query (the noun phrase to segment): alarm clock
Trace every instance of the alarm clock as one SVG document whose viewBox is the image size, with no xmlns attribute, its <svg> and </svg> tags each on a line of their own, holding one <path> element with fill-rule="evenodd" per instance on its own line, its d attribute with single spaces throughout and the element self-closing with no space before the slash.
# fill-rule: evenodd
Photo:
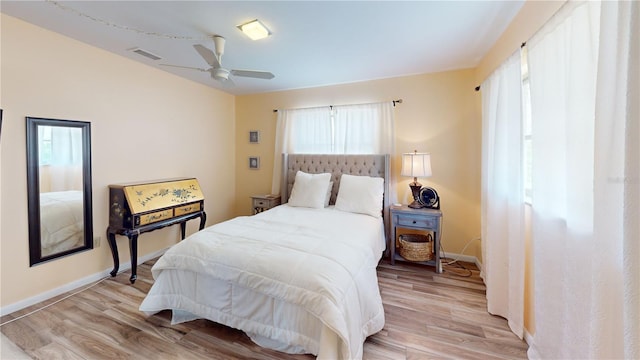
<svg viewBox="0 0 640 360">
<path fill-rule="evenodd" d="M 440 208 L 439 197 L 437 193 L 434 188 L 428 187 L 421 187 L 419 194 L 418 201 L 423 207 L 427 208 L 438 209 Z"/>
</svg>

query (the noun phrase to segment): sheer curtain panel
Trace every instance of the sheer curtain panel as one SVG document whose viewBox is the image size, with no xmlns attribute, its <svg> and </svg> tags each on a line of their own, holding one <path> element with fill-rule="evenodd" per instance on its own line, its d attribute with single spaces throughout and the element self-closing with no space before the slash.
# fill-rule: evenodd
<svg viewBox="0 0 640 360">
<path fill-rule="evenodd" d="M 272 178 L 272 194 L 280 194 L 280 185 L 283 153 L 329 153 L 332 142 L 332 134 L 331 113 L 329 107 L 318 107 L 314 108 L 310 108 L 286 110 L 278 110 L 276 129 L 276 139 L 274 157 L 274 168 Z"/>
<path fill-rule="evenodd" d="M 334 106 L 335 122 L 335 140 L 334 153 L 347 154 L 367 154 L 372 153 L 389 154 L 393 154 L 394 150 L 394 127 L 393 106 L 391 102 L 386 102 L 382 103 Z"/>
<path fill-rule="evenodd" d="M 334 153 L 343 154 L 391 154 L 395 154 L 395 135 L 394 106 L 392 102 L 383 102 L 379 103 L 334 106 L 335 130 Z M 390 191 L 389 198 L 391 203 L 397 203 L 397 175 L 392 173 L 390 177 Z"/>
<path fill-rule="evenodd" d="M 638 46 L 640 42 L 638 24 L 638 2 L 568 2 L 528 43 L 532 115 L 533 186 L 532 201 L 532 238 L 534 251 L 535 291 L 535 333 L 528 355 L 533 359 L 566 358 L 640 358 L 639 311 L 639 211 L 638 172 L 640 161 L 638 146 L 638 82 Z"/>
<path fill-rule="evenodd" d="M 486 285 L 487 308 L 490 313 L 506 318 L 512 331 L 522 339 L 523 336 L 524 292 L 524 203 L 523 193 L 521 91 L 522 85 L 520 52 L 514 54 L 487 79 L 481 84 L 482 94 L 482 165 L 481 222 L 483 267 L 481 275 Z"/>
<path fill-rule="evenodd" d="M 594 358 L 615 358 L 640 359 L 640 3 L 636 1 L 620 1 L 616 2 L 604 2 L 601 9 L 600 42 L 595 108 L 594 235 L 598 255 L 594 257 L 591 299 L 593 303 L 591 313 L 590 356 Z"/>
<path fill-rule="evenodd" d="M 41 173 L 46 175 L 41 177 L 41 189 L 47 191 L 57 191 L 82 190 L 83 183 L 82 182 L 82 130 L 78 128 L 71 128 L 52 126 L 38 126 L 39 139 L 43 139 L 44 131 L 50 131 L 50 162 L 42 167 L 41 163 Z M 48 184 L 42 184 L 45 178 L 48 180 Z M 40 144 L 41 149 L 47 147 Z"/>
</svg>

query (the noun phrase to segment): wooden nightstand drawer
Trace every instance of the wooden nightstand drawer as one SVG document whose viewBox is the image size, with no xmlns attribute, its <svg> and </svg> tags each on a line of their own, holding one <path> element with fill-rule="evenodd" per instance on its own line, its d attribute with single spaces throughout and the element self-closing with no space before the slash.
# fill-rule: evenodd
<svg viewBox="0 0 640 360">
<path fill-rule="evenodd" d="M 257 195 L 252 197 L 252 203 L 253 215 L 272 208 L 281 204 L 281 196 Z"/>
<path fill-rule="evenodd" d="M 264 199 L 254 199 L 253 202 L 253 206 L 256 207 L 268 207 L 269 203 L 269 201 Z"/>
<path fill-rule="evenodd" d="M 437 220 L 432 218 L 416 217 L 412 216 L 403 216 L 399 216 L 397 220 L 397 226 L 407 226 L 425 228 L 435 228 L 437 224 Z"/>
</svg>

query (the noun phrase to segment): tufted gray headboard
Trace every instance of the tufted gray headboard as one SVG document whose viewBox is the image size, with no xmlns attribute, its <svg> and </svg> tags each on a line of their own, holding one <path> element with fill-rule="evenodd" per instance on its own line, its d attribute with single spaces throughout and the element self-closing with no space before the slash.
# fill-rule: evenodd
<svg viewBox="0 0 640 360">
<path fill-rule="evenodd" d="M 330 201 L 331 205 L 335 204 L 341 175 L 345 174 L 378 177 L 384 178 L 384 190 L 383 213 L 386 234 L 388 239 L 389 222 L 390 156 L 386 154 L 364 155 L 339 155 L 317 154 L 283 154 L 283 167 L 281 190 L 281 195 L 282 203 L 286 203 L 291 192 L 297 171 L 302 171 L 308 173 L 331 173 L 331 180 L 333 184 Z"/>
</svg>

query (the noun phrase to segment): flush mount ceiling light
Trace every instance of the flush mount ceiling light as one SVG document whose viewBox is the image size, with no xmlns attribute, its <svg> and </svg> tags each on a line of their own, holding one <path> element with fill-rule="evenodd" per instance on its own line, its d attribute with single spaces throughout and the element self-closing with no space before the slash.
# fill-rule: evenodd
<svg viewBox="0 0 640 360">
<path fill-rule="evenodd" d="M 243 33 L 253 40 L 257 40 L 268 37 L 272 33 L 258 20 L 256 19 L 251 21 L 237 26 Z"/>
</svg>

